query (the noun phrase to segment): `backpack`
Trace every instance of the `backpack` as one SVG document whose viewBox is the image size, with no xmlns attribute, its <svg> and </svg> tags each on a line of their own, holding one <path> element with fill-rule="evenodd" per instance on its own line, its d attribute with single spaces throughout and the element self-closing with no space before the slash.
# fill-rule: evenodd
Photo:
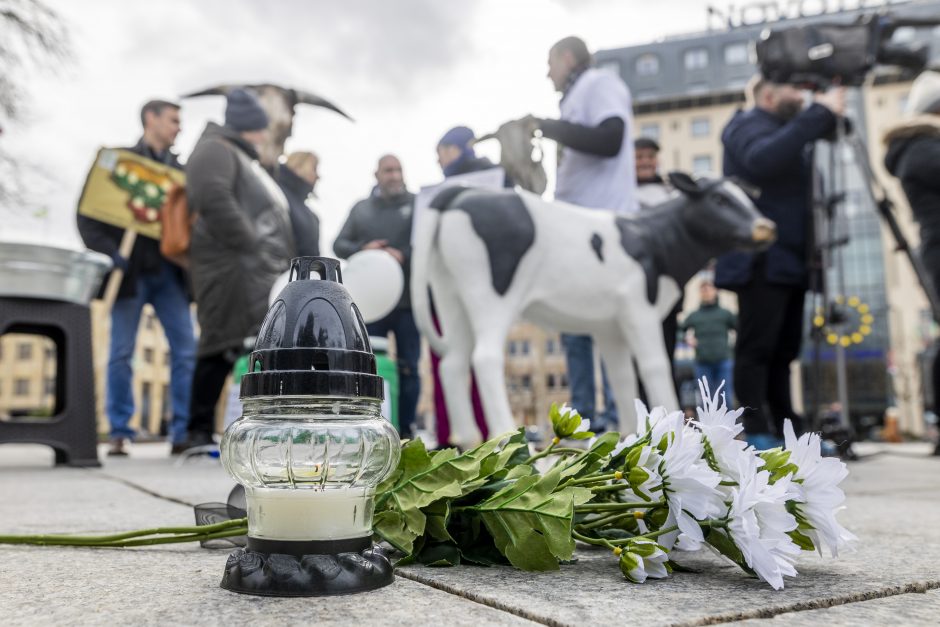
<svg viewBox="0 0 940 627">
<path fill-rule="evenodd" d="M 175 186 L 168 194 L 160 213 L 162 229 L 160 244 L 160 251 L 162 255 L 172 262 L 184 268 L 189 266 L 189 252 L 192 226 L 194 222 L 194 216 L 191 216 L 188 207 L 185 187 Z"/>
</svg>

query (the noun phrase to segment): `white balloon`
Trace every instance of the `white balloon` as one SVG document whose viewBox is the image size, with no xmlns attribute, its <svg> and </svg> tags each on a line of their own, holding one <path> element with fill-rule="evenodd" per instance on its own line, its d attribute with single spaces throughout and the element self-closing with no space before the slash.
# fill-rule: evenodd
<svg viewBox="0 0 940 627">
<path fill-rule="evenodd" d="M 350 256 L 346 265 L 342 270 L 343 282 L 359 309 L 366 323 L 378 321 L 393 311 L 400 300 L 404 289 L 404 274 L 401 266 L 393 256 L 382 250 L 374 249 L 362 251 Z"/>
</svg>

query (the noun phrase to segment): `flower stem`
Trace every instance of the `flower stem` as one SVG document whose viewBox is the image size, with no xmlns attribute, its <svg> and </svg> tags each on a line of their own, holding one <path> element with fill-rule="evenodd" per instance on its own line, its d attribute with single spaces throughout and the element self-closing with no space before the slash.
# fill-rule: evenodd
<svg viewBox="0 0 940 627">
<path fill-rule="evenodd" d="M 632 486 L 628 483 L 615 483 L 615 484 L 600 486 L 595 486 L 590 488 L 593 492 L 598 493 L 619 491 L 632 488 Z"/>
<path fill-rule="evenodd" d="M 553 441 L 546 449 L 531 456 L 523 463 L 532 465 L 531 464 L 535 461 L 544 457 L 550 454 L 555 447 L 557 442 Z"/>
<path fill-rule="evenodd" d="M 603 546 L 612 549 L 616 548 L 614 544 L 607 540 L 599 538 L 595 538 L 584 535 L 572 529 L 572 537 L 585 543 L 597 546 Z"/>
<path fill-rule="evenodd" d="M 247 534 L 247 518 L 240 518 L 209 525 L 201 525 L 182 527 L 164 527 L 140 530 L 108 535 L 90 536 L 51 534 L 27 535 L 0 535 L 0 544 L 21 544 L 75 546 L 134 546 L 138 545 L 189 541 L 239 535 Z M 164 536 L 149 539 L 145 536 Z"/>
<path fill-rule="evenodd" d="M 644 534 L 636 536 L 634 537 L 639 538 L 654 539 L 662 535 L 678 530 L 680 528 L 676 525 L 669 527 Z"/>
<path fill-rule="evenodd" d="M 579 479 L 575 479 L 570 481 L 565 484 L 565 487 L 581 485 L 592 483 L 598 483 L 610 480 L 618 479 L 622 478 L 623 474 L 618 472 L 590 476 Z"/>
<path fill-rule="evenodd" d="M 593 520 L 589 522 L 576 525 L 577 528 L 584 531 L 606 526 L 622 519 L 627 519 L 634 518 L 634 512 L 628 512 L 624 513 L 620 511 L 605 515 L 600 518 Z"/>
</svg>

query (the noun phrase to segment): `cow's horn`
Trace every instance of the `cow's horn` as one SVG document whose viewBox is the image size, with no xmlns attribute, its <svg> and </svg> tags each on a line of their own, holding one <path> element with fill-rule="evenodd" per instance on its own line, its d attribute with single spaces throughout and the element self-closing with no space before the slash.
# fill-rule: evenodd
<svg viewBox="0 0 940 627">
<path fill-rule="evenodd" d="M 235 84 L 225 84 L 182 95 L 182 98 L 187 98 L 211 95 L 227 95 L 230 91 L 239 87 L 243 87 L 243 85 Z"/>
<path fill-rule="evenodd" d="M 353 122 L 353 118 L 331 102 L 309 91 L 295 90 L 296 102 L 299 104 L 305 104 L 322 107 L 334 111 Z"/>
<path fill-rule="evenodd" d="M 488 133 L 475 139 L 473 143 L 476 144 L 488 140 L 497 138 L 497 133 Z"/>
</svg>

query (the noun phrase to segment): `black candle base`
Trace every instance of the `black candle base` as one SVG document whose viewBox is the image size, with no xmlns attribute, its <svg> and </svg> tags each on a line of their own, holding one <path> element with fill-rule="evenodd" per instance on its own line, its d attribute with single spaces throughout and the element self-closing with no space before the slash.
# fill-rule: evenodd
<svg viewBox="0 0 940 627">
<path fill-rule="evenodd" d="M 236 549 L 229 556 L 221 584 L 222 589 L 245 594 L 292 597 L 341 595 L 368 591 L 386 586 L 394 581 L 393 568 L 385 552 L 368 538 L 327 542 L 304 543 L 264 541 L 249 537 L 248 547 Z M 312 548 L 315 552 L 306 552 Z"/>
</svg>

